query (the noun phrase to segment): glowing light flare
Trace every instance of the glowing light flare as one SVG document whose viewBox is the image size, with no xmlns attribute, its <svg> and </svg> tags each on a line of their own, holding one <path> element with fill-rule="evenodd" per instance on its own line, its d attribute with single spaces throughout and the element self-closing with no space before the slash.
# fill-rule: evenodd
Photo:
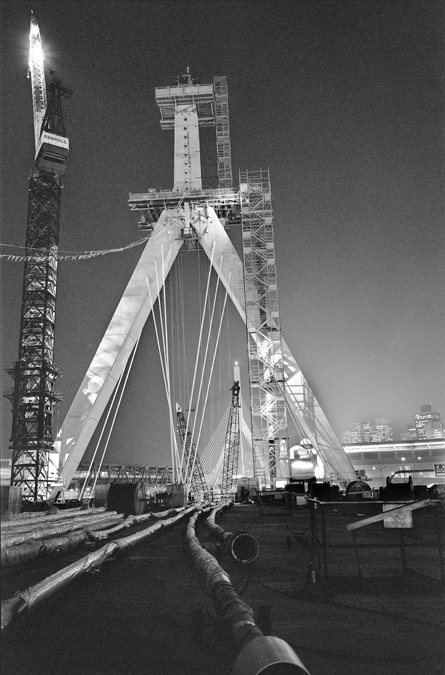
<svg viewBox="0 0 445 675">
<path fill-rule="evenodd" d="M 30 33 L 29 62 L 29 70 L 36 68 L 43 71 L 44 65 L 44 56 L 39 27 L 33 15 L 31 18 Z"/>
</svg>

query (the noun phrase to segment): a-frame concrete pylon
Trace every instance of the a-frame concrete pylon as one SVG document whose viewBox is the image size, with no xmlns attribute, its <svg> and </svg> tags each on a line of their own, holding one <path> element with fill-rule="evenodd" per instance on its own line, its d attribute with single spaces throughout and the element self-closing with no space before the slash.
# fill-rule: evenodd
<svg viewBox="0 0 445 675">
<path fill-rule="evenodd" d="M 56 439 L 56 448 L 63 462 L 60 478 L 67 487 L 70 483 L 122 374 L 133 349 L 151 312 L 176 257 L 184 242 L 184 219 L 183 206 L 175 209 L 166 209 L 162 214 L 143 252 L 71 406 Z M 239 313 L 245 322 L 242 263 L 213 208 L 198 208 L 194 211 L 187 210 L 190 217 L 189 226 L 209 258 Z"/>
<path fill-rule="evenodd" d="M 71 481 L 134 347 L 151 312 L 152 307 L 181 247 L 184 243 L 181 221 L 178 210 L 164 210 L 145 248 L 67 415 L 57 438 L 58 450 L 63 458 L 69 455 L 63 467 L 62 476 L 66 486 Z M 328 471 L 341 480 L 353 480 L 350 463 L 332 431 L 322 409 L 313 395 L 288 347 L 283 340 L 283 350 L 286 376 L 285 393 L 288 403 L 298 420 L 299 425 L 318 453 L 322 477 L 326 477 Z M 244 322 L 246 321 L 242 262 L 213 208 L 209 207 L 191 212 L 193 219 L 191 225 L 200 244 L 213 264 L 215 270 Z M 147 284 L 147 277 L 150 285 L 150 293 Z"/>
<path fill-rule="evenodd" d="M 160 217 L 156 230 L 145 247 L 109 325 L 75 397 L 56 439 L 55 448 L 59 452 L 61 473 L 60 477 L 67 488 L 70 483 L 119 380 L 130 356 L 180 248 L 183 243 L 180 238 L 180 226 L 177 218 L 167 218 L 167 212 Z"/>
</svg>

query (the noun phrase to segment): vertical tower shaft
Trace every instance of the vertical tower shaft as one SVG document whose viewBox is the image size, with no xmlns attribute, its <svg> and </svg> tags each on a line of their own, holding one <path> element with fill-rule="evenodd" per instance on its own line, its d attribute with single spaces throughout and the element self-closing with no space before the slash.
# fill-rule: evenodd
<svg viewBox="0 0 445 675">
<path fill-rule="evenodd" d="M 57 276 L 57 253 L 59 237 L 61 186 L 60 177 L 34 170 L 29 180 L 28 222 L 26 237 L 26 258 L 24 274 L 18 361 L 6 369 L 16 382 L 13 391 L 9 396 L 13 409 L 13 419 L 11 440 L 13 454 L 11 484 L 21 486 L 23 497 L 32 501 L 46 498 L 48 485 L 48 454 L 52 448 L 52 417 L 54 403 L 60 399 L 54 388 L 55 382 L 61 371 L 53 364 L 54 352 L 56 284 Z"/>
<path fill-rule="evenodd" d="M 50 480 L 49 457 L 53 446 L 52 425 L 54 404 L 61 398 L 55 391 L 55 382 L 61 371 L 54 364 L 55 315 L 57 274 L 57 256 L 59 237 L 62 182 L 69 145 L 65 133 L 62 105 L 62 99 L 71 97 L 72 92 L 55 79 L 50 82 L 47 94 L 43 64 L 43 53 L 38 25 L 33 15 L 31 21 L 29 70 L 31 77 L 36 151 L 35 163 L 29 182 L 26 252 L 23 287 L 18 360 L 5 370 L 14 378 L 14 388 L 7 396 L 12 402 L 13 415 L 11 441 L 12 449 L 11 485 L 20 486 L 24 500 L 34 502 L 46 499 Z"/>
<path fill-rule="evenodd" d="M 196 104 L 181 105 L 177 104 L 175 111 L 175 151 L 174 174 L 174 186 L 173 190 L 182 193 L 194 189 L 198 190 L 202 189 L 200 145 L 199 139 L 198 116 Z"/>
</svg>

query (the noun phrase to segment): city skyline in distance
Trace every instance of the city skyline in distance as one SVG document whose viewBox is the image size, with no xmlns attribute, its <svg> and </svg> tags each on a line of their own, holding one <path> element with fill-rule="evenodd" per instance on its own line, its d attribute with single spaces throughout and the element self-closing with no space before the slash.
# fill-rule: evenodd
<svg viewBox="0 0 445 675">
<path fill-rule="evenodd" d="M 430 403 L 420 404 L 420 412 L 414 414 L 414 423 L 407 423 L 408 432 L 400 432 L 400 441 L 433 440 L 440 440 L 445 438 L 445 430 L 441 418 L 440 411 L 435 411 Z M 391 424 L 391 419 L 387 418 L 375 418 L 374 423 L 368 421 L 364 422 L 352 422 L 343 434 L 342 442 L 348 444 L 394 441 L 394 433 Z"/>
</svg>

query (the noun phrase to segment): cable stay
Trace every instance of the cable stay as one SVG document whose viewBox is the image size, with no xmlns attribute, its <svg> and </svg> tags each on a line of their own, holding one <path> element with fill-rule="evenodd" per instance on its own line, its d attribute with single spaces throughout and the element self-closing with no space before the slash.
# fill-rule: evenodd
<svg viewBox="0 0 445 675">
<path fill-rule="evenodd" d="M 229 415 L 230 407 L 230 403 L 223 414 L 206 447 L 201 455 L 201 460 L 207 479 L 209 486 L 214 488 L 217 484 L 221 472 L 225 437 Z"/>
<path fill-rule="evenodd" d="M 207 405 L 210 387 L 210 384 L 212 379 L 216 357 L 217 352 L 220 339 L 222 326 L 227 302 L 229 291 L 231 279 L 231 273 L 229 273 L 228 280 L 222 311 L 220 316 L 220 320 L 218 328 L 216 343 L 211 364 L 204 404 L 202 412 L 201 421 L 198 437 L 198 445 L 200 440 L 205 412 Z M 213 319 L 213 312 L 212 314 L 212 321 Z M 207 356 L 207 349 L 206 351 L 206 358 Z M 203 376 L 204 374 L 204 367 L 203 369 Z M 193 472 L 193 465 L 192 470 Z"/>
<path fill-rule="evenodd" d="M 185 478 L 185 484 L 187 489 L 197 494 L 201 494 L 207 492 L 207 484 L 201 463 L 192 434 L 188 426 L 182 409 L 178 403 L 176 403 L 177 426 L 182 445 L 183 452 L 187 463 L 187 472 Z"/>
<path fill-rule="evenodd" d="M 89 497 L 93 498 L 98 478 L 100 474 L 104 459 L 106 453 L 117 416 L 119 411 L 123 396 L 132 367 L 138 346 L 140 338 L 138 338 L 127 366 L 126 371 L 122 372 L 116 387 L 98 440 L 88 469 L 87 475 L 81 489 L 79 497 L 80 501 L 84 496 L 86 488 L 93 471 L 94 463 L 97 453 L 116 399 L 120 388 L 120 393 L 114 413 L 111 424 L 101 457 L 98 465 Z M 121 384 L 124 378 L 122 388 Z"/>
<path fill-rule="evenodd" d="M 209 267 L 209 272 L 207 278 L 206 290 L 205 294 L 204 305 L 204 311 L 202 312 L 202 316 L 200 328 L 194 369 L 191 392 L 190 399 L 190 403 L 186 423 L 188 429 L 189 427 L 190 419 L 190 415 L 194 393 L 195 386 L 197 373 L 200 350 L 204 325 L 205 315 L 205 307 L 206 307 L 209 294 L 209 290 L 212 267 L 213 261 L 214 249 L 214 245 L 213 243 L 212 252 L 211 264 Z M 182 462 L 184 461 L 184 449 L 183 447 Z"/>
<path fill-rule="evenodd" d="M 153 318 L 156 337 L 160 359 L 162 373 L 169 411 L 170 434 L 171 444 L 171 451 L 172 471 L 173 475 L 178 483 L 181 483 L 185 480 L 182 472 L 182 465 L 179 456 L 179 452 L 176 439 L 176 436 L 173 431 L 174 423 L 173 411 L 171 401 L 169 378 L 166 369 L 167 365 L 163 356 L 155 312 L 153 311 Z M 148 278 L 146 276 L 146 280 L 150 302 L 153 308 L 153 300 L 151 294 Z M 164 333 L 162 325 L 161 311 L 159 307 L 159 315 L 161 326 L 161 332 Z M 157 274 L 157 267 L 155 267 L 156 271 L 156 278 L 158 283 Z M 163 341 L 164 347 L 165 345 L 164 339 Z"/>
<path fill-rule="evenodd" d="M 218 278 L 214 296 L 212 311 L 210 316 L 208 333 L 204 356 L 203 357 L 203 362 L 197 398 L 197 402 L 200 403 L 202 388 L 210 342 L 211 332 L 212 330 L 219 284 L 219 278 Z M 201 420 L 198 437 L 198 444 L 199 444 L 208 397 L 209 388 L 213 373 L 214 359 L 213 361 L 211 371 L 207 380 L 208 384 L 205 401 L 201 414 Z M 206 302 L 205 301 L 202 319 L 200 337 L 202 333 L 202 329 L 204 325 L 205 317 Z M 196 414 L 194 421 L 192 432 L 193 436 L 195 433 L 196 422 L 198 416 Z M 210 282 L 210 278 L 212 267 L 209 266 L 208 282 Z M 198 351 L 196 362 L 196 367 L 198 362 Z M 216 355 L 216 347 L 214 350 L 214 355 Z M 206 301 L 207 299 L 207 288 L 206 290 Z M 213 258 L 213 251 L 212 253 L 212 260 Z"/>
</svg>

